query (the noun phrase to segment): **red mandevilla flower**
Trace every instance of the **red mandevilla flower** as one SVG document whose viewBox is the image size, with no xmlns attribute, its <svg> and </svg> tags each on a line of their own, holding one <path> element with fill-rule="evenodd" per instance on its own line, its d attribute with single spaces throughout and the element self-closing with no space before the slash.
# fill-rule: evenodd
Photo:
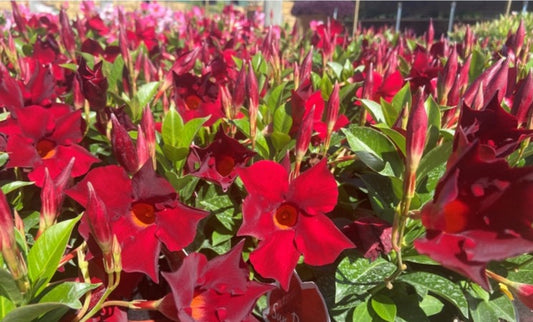
<svg viewBox="0 0 533 322">
<path fill-rule="evenodd" d="M 284 289 L 288 288 L 292 271 L 295 267 L 299 258 L 303 254 L 305 263 L 312 265 L 323 265 L 332 263 L 343 250 L 355 246 L 337 228 L 325 214 L 335 207 L 338 194 L 336 182 L 332 174 L 328 171 L 325 159 L 290 182 L 286 169 L 280 164 L 270 161 L 260 161 L 245 169 L 239 169 L 238 172 L 249 194 L 243 202 L 243 223 L 238 232 L 238 236 L 249 235 L 260 239 L 258 247 L 251 253 L 250 260 L 257 272 L 263 276 L 278 280 Z"/>
<path fill-rule="evenodd" d="M 510 168 L 504 159 L 494 157 L 494 149 L 476 142 L 464 148 L 438 184 L 433 201 L 425 205 L 421 211 L 422 221 L 427 230 L 426 237 L 415 241 L 415 247 L 421 253 L 429 256 L 446 267 L 466 276 L 485 288 L 489 289 L 485 274 L 485 267 L 489 261 L 504 259 L 533 251 L 533 215 L 531 211 L 533 204 L 533 167 Z M 508 216 L 509 210 L 512 210 L 513 216 Z"/>
<path fill-rule="evenodd" d="M 204 254 L 194 253 L 186 257 L 178 271 L 171 273 L 163 273 L 171 288 L 177 310 L 177 317 L 181 321 L 203 321 L 207 322 L 230 321 L 247 321 L 250 317 L 253 307 L 260 296 L 275 287 L 268 285 L 262 284 L 248 280 L 249 273 L 246 265 L 243 261 L 241 255 L 244 244 L 244 240 L 227 253 L 217 257 L 208 262 Z"/>
<path fill-rule="evenodd" d="M 42 187 L 44 180 L 45 168 L 48 168 L 51 178 L 55 179 L 68 164 L 71 159 L 75 157 L 75 162 L 72 168 L 71 177 L 77 177 L 85 174 L 93 163 L 100 161 L 78 144 L 83 138 L 81 110 L 71 112 L 69 106 L 56 106 L 49 108 L 34 105 L 16 109 L 16 119 L 11 117 L 0 123 L 0 131 L 8 135 L 6 150 L 9 154 L 9 159 L 6 168 L 20 167 L 33 169 L 28 176 L 37 186 Z"/>
<path fill-rule="evenodd" d="M 148 275 L 154 281 L 158 282 L 157 264 L 162 242 L 171 251 L 180 251 L 194 240 L 197 223 L 208 214 L 203 211 L 188 207 L 180 203 L 176 191 L 165 179 L 158 177 L 152 167 L 151 162 L 146 162 L 144 166 L 130 179 L 122 167 L 112 166 L 99 167 L 92 170 L 75 186 L 67 191 L 68 195 L 87 208 L 88 202 L 87 182 L 91 182 L 97 194 L 105 204 L 108 211 L 113 232 L 121 243 L 122 251 L 122 266 L 125 272 L 142 272 Z M 87 231 L 86 221 L 82 218 L 80 233 L 87 239 Z"/>
<path fill-rule="evenodd" d="M 190 153 L 187 159 L 187 167 L 190 174 L 216 183 L 220 185 L 225 192 L 237 177 L 236 169 L 244 167 L 246 162 L 256 154 L 242 145 L 236 140 L 227 136 L 220 127 L 213 141 L 208 147 L 202 149 L 192 145 Z"/>
</svg>

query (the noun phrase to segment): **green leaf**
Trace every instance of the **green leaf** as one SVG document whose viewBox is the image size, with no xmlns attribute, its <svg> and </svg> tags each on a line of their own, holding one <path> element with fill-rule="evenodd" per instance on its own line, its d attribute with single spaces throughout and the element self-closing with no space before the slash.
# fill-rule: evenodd
<svg viewBox="0 0 533 322">
<path fill-rule="evenodd" d="M 285 87 L 287 83 L 283 82 L 275 87 L 271 90 L 268 93 L 264 100 L 265 104 L 269 109 L 273 111 L 277 108 L 282 104 L 283 92 Z"/>
<path fill-rule="evenodd" d="M 166 115 L 163 117 L 161 132 L 162 130 L 162 138 L 164 143 L 168 145 L 174 146 L 178 146 L 178 143 L 180 139 L 179 135 L 182 131 L 184 124 L 182 119 L 179 113 L 174 108 L 170 108 Z"/>
<path fill-rule="evenodd" d="M 462 313 L 464 317 L 468 317 L 468 303 L 460 287 L 453 282 L 439 275 L 426 272 L 415 272 L 400 276 L 398 279 L 411 285 L 417 289 L 417 292 L 425 292 L 430 291 L 446 300 L 457 307 L 458 310 Z"/>
<path fill-rule="evenodd" d="M 270 138 L 274 147 L 276 151 L 280 151 L 281 150 L 291 141 L 291 137 L 287 134 L 276 131 L 275 131 L 271 134 Z"/>
<path fill-rule="evenodd" d="M 337 303 L 348 297 L 358 297 L 365 296 L 367 291 L 379 284 L 384 282 L 384 279 L 389 276 L 396 269 L 395 265 L 381 258 L 379 258 L 372 262 L 369 259 L 356 257 L 356 255 L 351 255 L 346 257 L 339 263 L 335 276 L 335 300 Z"/>
<path fill-rule="evenodd" d="M 2 319 L 4 317 L 11 311 L 16 307 L 14 303 L 7 298 L 0 295 L 0 319 Z"/>
<path fill-rule="evenodd" d="M 342 129 L 343 133 L 345 134 L 351 149 L 363 163 L 373 170 L 383 175 L 395 177 L 401 177 L 403 173 L 403 163 L 394 145 L 385 135 L 374 129 L 368 127 L 352 126 L 348 129 Z"/>
<path fill-rule="evenodd" d="M 1 189 L 4 194 L 7 194 L 15 190 L 25 186 L 33 185 L 35 183 L 31 181 L 30 182 L 24 181 L 12 181 L 3 185 L 2 185 Z"/>
<path fill-rule="evenodd" d="M 163 145 L 162 148 L 163 152 L 168 159 L 172 161 L 179 161 L 184 159 L 187 157 L 189 150 L 190 149 L 185 147 L 179 148 L 169 145 Z"/>
<path fill-rule="evenodd" d="M 423 204 L 432 198 L 436 187 L 446 170 L 446 165 L 452 150 L 453 143 L 451 141 L 447 141 L 431 150 L 421 159 L 417 172 L 417 183 L 416 190 L 421 204 Z"/>
<path fill-rule="evenodd" d="M 224 227 L 230 231 L 234 231 L 235 225 L 234 219 L 233 217 L 235 209 L 234 205 L 229 196 L 225 195 L 215 195 L 211 197 L 200 201 L 199 200 L 199 204 L 204 207 L 204 209 L 211 211 L 211 212 Z"/>
<path fill-rule="evenodd" d="M 16 282 L 9 271 L 0 268 L 0 296 L 4 296 L 15 304 L 19 304 L 22 302 L 23 298 L 18 287 Z"/>
<path fill-rule="evenodd" d="M 289 133 L 290 130 L 292 126 L 292 118 L 289 113 L 285 104 L 283 104 L 275 109 L 274 115 L 273 118 L 273 127 L 275 132 L 278 132 L 286 134 Z"/>
<path fill-rule="evenodd" d="M 386 123 L 385 116 L 384 114 L 382 105 L 374 101 L 366 99 L 362 99 L 360 100 L 364 108 L 371 114 L 373 119 L 378 123 Z M 387 125 L 389 125 L 390 126 L 391 125 L 387 123 Z"/>
<path fill-rule="evenodd" d="M 479 51 L 481 50 L 477 49 L 473 49 L 469 73 L 469 79 L 472 80 L 476 79 L 483 71 L 485 67 L 486 58 L 484 54 Z"/>
<path fill-rule="evenodd" d="M 77 64 L 69 63 L 65 63 L 63 64 L 59 64 L 59 66 L 74 72 L 77 72 L 78 68 L 78 66 Z"/>
<path fill-rule="evenodd" d="M 373 127 L 380 129 L 397 147 L 404 156 L 406 155 L 406 139 L 404 135 L 403 135 L 399 132 L 393 129 L 392 129 L 385 124 L 384 123 L 381 123 L 373 125 Z"/>
<path fill-rule="evenodd" d="M 369 311 L 368 310 L 368 304 L 367 302 L 363 302 L 357 306 L 353 312 L 352 317 L 352 322 L 365 322 L 372 321 L 372 317 Z"/>
<path fill-rule="evenodd" d="M 402 181 L 397 178 L 383 176 L 376 173 L 366 173 L 359 176 L 363 183 L 367 191 L 366 191 L 372 205 L 373 210 L 384 219 L 388 220 L 392 220 L 395 212 L 395 208 L 401 197 L 403 186 Z"/>
<path fill-rule="evenodd" d="M 0 152 L 0 167 L 4 166 L 4 164 L 8 161 L 9 157 L 8 153 L 4 152 Z"/>
<path fill-rule="evenodd" d="M 61 303 L 40 303 L 36 304 L 31 304 L 20 307 L 13 310 L 8 313 L 1 322 L 12 322 L 31 321 L 38 318 L 42 315 L 55 309 L 63 308 L 67 308 L 69 307 Z"/>
<path fill-rule="evenodd" d="M 376 314 L 381 318 L 386 321 L 392 322 L 396 318 L 397 310 L 395 303 L 387 296 L 382 294 L 377 294 L 376 296 L 372 297 L 371 301 L 371 305 Z"/>
<path fill-rule="evenodd" d="M 96 288 L 100 285 L 99 284 L 95 284 L 72 282 L 62 282 L 59 284 L 53 285 L 51 289 L 46 292 L 43 296 L 39 298 L 38 303 L 61 303 L 73 309 L 80 309 L 82 305 L 79 299 L 87 292 Z"/>
<path fill-rule="evenodd" d="M 344 68 L 340 63 L 331 61 L 333 62 L 328 62 L 327 65 L 330 66 L 335 74 L 335 76 L 339 79 L 341 79 L 342 72 Z"/>
<path fill-rule="evenodd" d="M 427 316 L 435 315 L 436 314 L 440 312 L 444 306 L 444 305 L 439 299 L 434 297 L 430 295 L 426 295 L 422 300 L 420 303 L 420 307 L 424 312 Z"/>
<path fill-rule="evenodd" d="M 76 218 L 60 222 L 48 228 L 38 239 L 30 250 L 28 256 L 28 274 L 33 285 L 39 285 L 35 294 L 38 295 L 50 280 L 57 270 L 58 265 L 63 255 L 71 233 L 77 222 L 81 219 L 81 215 Z"/>
<path fill-rule="evenodd" d="M 121 55 L 118 55 L 112 64 L 104 60 L 103 67 L 103 74 L 107 77 L 109 88 L 112 92 L 118 93 L 118 85 L 120 80 L 121 82 L 123 75 L 124 61 Z"/>
<path fill-rule="evenodd" d="M 203 118 L 198 118 L 192 119 L 185 124 L 180 134 L 180 141 L 178 142 L 178 146 L 181 147 L 186 147 L 188 148 L 191 144 L 196 134 L 207 120 L 211 117 L 208 116 Z"/>
<path fill-rule="evenodd" d="M 489 300 L 483 300 L 470 296 L 468 298 L 470 306 L 470 314 L 471 320 L 476 322 L 491 321 L 516 321 L 516 315 L 515 308 L 511 300 L 506 295 L 501 295 L 501 296 L 493 298 Z"/>
<path fill-rule="evenodd" d="M 400 115 L 401 111 L 406 105 L 411 106 L 411 95 L 410 84 L 411 83 L 407 82 L 402 89 L 399 90 L 395 95 L 392 100 L 389 108 L 384 109 L 384 113 L 386 120 L 387 124 L 392 127 L 392 126 L 396 121 Z"/>
<path fill-rule="evenodd" d="M 141 109 L 148 105 L 151 100 L 153 99 L 157 92 L 160 82 L 158 81 L 154 81 L 156 82 L 152 82 L 146 83 L 144 84 L 139 87 L 135 97 Z"/>
<path fill-rule="evenodd" d="M 348 95 L 353 95 L 354 92 L 357 85 L 356 83 L 348 83 L 348 84 L 342 87 L 339 92 L 339 102 L 341 102 L 341 103 L 345 100 Z"/>
</svg>

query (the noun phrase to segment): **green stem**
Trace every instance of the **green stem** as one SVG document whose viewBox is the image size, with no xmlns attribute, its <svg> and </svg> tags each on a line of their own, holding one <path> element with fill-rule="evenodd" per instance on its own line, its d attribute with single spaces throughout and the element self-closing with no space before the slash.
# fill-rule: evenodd
<svg viewBox="0 0 533 322">
<path fill-rule="evenodd" d="M 102 309 L 103 305 L 104 302 L 115 289 L 118 285 L 120 280 L 120 273 L 117 273 L 117 276 L 115 280 L 115 273 L 113 272 L 108 274 L 108 286 L 101 298 L 100 298 L 96 304 L 79 322 L 84 322 L 88 320 L 93 316 L 99 311 Z"/>
</svg>

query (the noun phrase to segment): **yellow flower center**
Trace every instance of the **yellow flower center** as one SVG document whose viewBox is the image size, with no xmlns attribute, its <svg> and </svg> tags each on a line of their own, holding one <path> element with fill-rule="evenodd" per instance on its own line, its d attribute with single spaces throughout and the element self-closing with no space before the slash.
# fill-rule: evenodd
<svg viewBox="0 0 533 322">
<path fill-rule="evenodd" d="M 285 203 L 276 209 L 274 216 L 274 222 L 277 227 L 281 229 L 289 229 L 295 225 L 297 221 L 298 217 L 298 209 L 293 206 L 289 204 Z"/>
<path fill-rule="evenodd" d="M 36 145 L 36 149 L 39 155 L 42 159 L 47 159 L 51 158 L 55 155 L 56 151 L 55 147 L 57 147 L 55 143 L 51 141 L 46 139 L 41 139 Z"/>
<path fill-rule="evenodd" d="M 201 321 L 202 319 L 205 315 L 205 307 L 206 305 L 204 296 L 200 293 L 198 293 L 194 292 L 196 293 L 193 298 L 190 304 L 191 312 L 191 317 L 196 321 Z"/>
<path fill-rule="evenodd" d="M 145 227 L 150 225 L 155 222 L 155 210 L 153 205 L 145 203 L 140 202 L 133 204 L 131 211 L 132 217 L 135 224 L 141 227 Z"/>
</svg>

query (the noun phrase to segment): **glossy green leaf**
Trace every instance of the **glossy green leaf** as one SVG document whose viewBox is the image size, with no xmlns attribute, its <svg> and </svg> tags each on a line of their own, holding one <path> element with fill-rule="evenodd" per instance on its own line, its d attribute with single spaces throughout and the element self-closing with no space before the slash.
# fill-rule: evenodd
<svg viewBox="0 0 533 322">
<path fill-rule="evenodd" d="M 385 115 L 384 114 L 382 105 L 374 101 L 366 99 L 362 99 L 360 100 L 364 108 L 370 113 L 372 117 L 376 122 L 377 123 L 386 123 Z"/>
<path fill-rule="evenodd" d="M 230 231 L 234 231 L 235 226 L 235 222 L 233 217 L 234 213 L 235 207 L 233 203 L 230 198 L 226 195 L 215 195 L 199 201 L 199 204 L 203 209 L 211 211 L 211 212 L 224 227 Z"/>
<path fill-rule="evenodd" d="M 195 136 L 200 129 L 203 125 L 210 117 L 209 116 L 202 118 L 197 118 L 189 120 L 184 126 L 182 132 L 181 130 L 180 137 L 178 143 L 178 147 L 186 147 L 188 148 L 191 144 Z"/>
<path fill-rule="evenodd" d="M 424 312 L 427 316 L 435 315 L 436 314 L 442 311 L 442 309 L 444 305 L 439 299 L 430 295 L 426 295 L 422 300 L 420 303 L 420 307 Z"/>
<path fill-rule="evenodd" d="M 368 310 L 368 304 L 367 302 L 363 302 L 357 306 L 353 312 L 352 317 L 352 322 L 365 322 L 372 321 L 372 316 L 371 316 L 369 311 Z"/>
<path fill-rule="evenodd" d="M 468 304 L 464 295 L 460 287 L 453 282 L 439 275 L 421 271 L 402 275 L 397 279 L 412 285 L 417 291 L 424 292 L 430 291 L 446 300 L 455 306 L 462 313 L 464 317 L 468 317 Z"/>
<path fill-rule="evenodd" d="M 336 77 L 339 79 L 341 78 L 341 75 L 344 67 L 340 63 L 332 61 L 330 62 L 327 63 L 327 64 L 333 71 Z"/>
<path fill-rule="evenodd" d="M 16 282 L 13 278 L 10 272 L 4 269 L 0 268 L 0 296 L 4 296 L 10 300 L 15 304 L 18 304 L 22 302 L 23 298 L 18 287 Z"/>
<path fill-rule="evenodd" d="M 342 103 L 348 97 L 353 97 L 357 84 L 355 83 L 348 83 L 348 84 L 340 88 L 339 95 L 339 102 L 341 102 Z"/>
<path fill-rule="evenodd" d="M 76 218 L 60 222 L 48 228 L 38 239 L 30 250 L 28 256 L 28 273 L 31 283 L 39 285 L 35 294 L 38 294 L 46 285 L 57 271 L 58 265 L 64 253 L 72 231 L 77 222 L 81 219 L 81 215 Z"/>
<path fill-rule="evenodd" d="M 386 124 L 380 123 L 381 124 L 376 124 L 372 126 L 379 129 L 396 145 L 396 146 L 405 157 L 406 154 L 406 139 L 404 135 L 403 135 L 399 132 L 387 126 Z"/>
<path fill-rule="evenodd" d="M 7 161 L 8 161 L 9 157 L 8 153 L 4 152 L 0 152 L 0 167 L 4 166 Z"/>
<path fill-rule="evenodd" d="M 287 134 L 275 131 L 271 134 L 270 138 L 274 147 L 276 151 L 280 151 L 281 150 L 291 141 L 291 137 Z"/>
<path fill-rule="evenodd" d="M 170 108 L 166 115 L 164 117 L 162 123 L 162 127 L 161 129 L 163 142 L 167 145 L 169 145 L 177 147 L 179 143 L 180 139 L 180 135 L 184 126 L 183 120 L 178 112 L 174 108 Z"/>
<path fill-rule="evenodd" d="M 122 80 L 123 75 L 124 61 L 121 55 L 118 55 L 112 63 L 110 63 L 103 59 L 103 65 L 102 69 L 104 74 L 107 78 L 109 90 L 114 92 L 118 92 L 119 85 Z"/>
<path fill-rule="evenodd" d="M 273 125 L 274 131 L 286 134 L 288 134 L 292 126 L 293 121 L 291 116 L 285 104 L 283 104 L 275 109 L 274 115 L 273 118 Z"/>
<path fill-rule="evenodd" d="M 411 105 L 411 94 L 410 83 L 408 82 L 396 93 L 391 102 L 390 107 L 384 109 L 384 113 L 387 124 L 392 127 L 393 124 L 395 123 L 403 109 L 406 105 L 410 107 Z"/>
<path fill-rule="evenodd" d="M 1 295 L 0 296 L 0 320 L 4 317 L 11 311 L 16 307 L 14 303 L 7 298 Z"/>
<path fill-rule="evenodd" d="M 80 299 L 85 293 L 98 287 L 100 284 L 95 284 L 72 282 L 61 282 L 61 283 L 51 286 L 51 288 L 48 292 L 47 290 L 43 291 L 44 295 L 38 299 L 38 303 L 47 303 L 51 302 L 56 303 L 61 303 L 73 309 L 78 309 L 82 307 Z"/>
<path fill-rule="evenodd" d="M 156 81 L 155 82 L 151 82 L 143 84 L 139 87 L 135 96 L 139 105 L 141 109 L 148 105 L 152 99 L 153 99 L 156 94 L 160 84 L 160 82 Z"/>
<path fill-rule="evenodd" d="M 20 307 L 10 311 L 4 318 L 1 322 L 11 322 L 32 321 L 38 318 L 46 313 L 56 309 L 63 308 L 69 308 L 65 304 L 59 303 L 38 303 L 36 304 L 31 304 Z"/>
<path fill-rule="evenodd" d="M 511 300 L 506 295 L 501 295 L 498 297 L 493 296 L 490 300 L 484 300 L 469 296 L 470 314 L 471 319 L 476 322 L 493 321 L 516 321 L 516 315 L 515 308 Z"/>
<path fill-rule="evenodd" d="M 162 148 L 164 155 L 171 161 L 178 161 L 182 160 L 186 158 L 189 152 L 189 148 L 183 147 L 180 148 L 169 145 L 163 145 Z"/>
<path fill-rule="evenodd" d="M 469 74 L 469 79 L 472 80 L 476 79 L 483 71 L 484 70 L 487 59 L 483 53 L 481 53 L 479 49 L 474 49 L 472 53 Z"/>
<path fill-rule="evenodd" d="M 379 294 L 371 298 L 371 305 L 375 313 L 381 318 L 386 321 L 392 322 L 396 319 L 397 309 L 395 303 L 387 295 Z"/>
<path fill-rule="evenodd" d="M 342 129 L 343 133 L 345 134 L 351 149 L 363 163 L 373 170 L 383 175 L 397 177 L 401 177 L 403 173 L 403 162 L 398 153 L 394 145 L 385 135 L 374 129 L 368 127 L 352 126 L 348 129 Z"/>
<path fill-rule="evenodd" d="M 367 291 L 379 284 L 384 282 L 384 279 L 389 276 L 396 269 L 395 265 L 381 258 L 379 258 L 372 262 L 368 259 L 364 258 L 360 258 L 354 255 L 349 255 L 342 260 L 339 264 L 335 276 L 335 301 L 339 302 L 348 297 L 354 296 L 359 297 L 366 294 Z"/>
<path fill-rule="evenodd" d="M 265 104 L 270 110 L 274 111 L 277 107 L 281 105 L 283 101 L 283 95 L 285 87 L 287 83 L 283 82 L 283 83 L 279 84 L 269 91 L 264 99 Z"/>
<path fill-rule="evenodd" d="M 32 185 L 34 184 L 34 182 L 20 181 L 12 181 L 2 185 L 1 189 L 4 194 L 7 194 L 16 190 L 22 187 Z"/>
</svg>

